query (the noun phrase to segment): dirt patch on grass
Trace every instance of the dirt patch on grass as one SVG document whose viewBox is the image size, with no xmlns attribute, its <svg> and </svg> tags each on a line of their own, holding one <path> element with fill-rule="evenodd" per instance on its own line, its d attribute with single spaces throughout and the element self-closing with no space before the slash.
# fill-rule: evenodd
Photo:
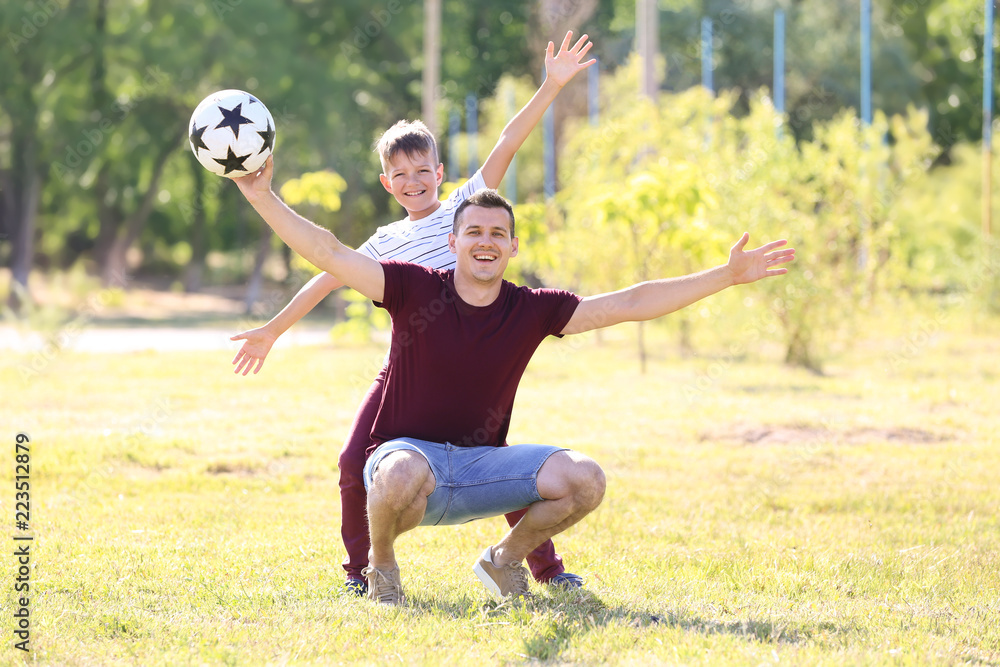
<svg viewBox="0 0 1000 667">
<path fill-rule="evenodd" d="M 918 428 L 902 427 L 894 428 L 865 428 L 852 430 L 847 434 L 849 442 L 866 442 L 877 441 L 898 442 L 914 444 L 930 444 L 948 440 L 947 436 Z"/>
<path fill-rule="evenodd" d="M 151 463 L 130 462 L 121 464 L 115 466 L 113 472 L 127 480 L 132 481 L 149 481 L 158 479 L 171 467 L 163 463 Z"/>
<path fill-rule="evenodd" d="M 211 461 L 205 468 L 205 472 L 212 475 L 224 475 L 244 477 L 277 478 L 293 474 L 306 474 L 310 471 L 308 462 L 303 459 L 288 458 L 276 459 L 269 459 L 262 457 L 258 459 L 242 458 L 224 458 Z"/>
<path fill-rule="evenodd" d="M 836 431 L 823 426 L 805 425 L 760 425 L 734 424 L 704 431 L 699 436 L 699 441 L 706 441 L 748 445 L 792 444 L 799 445 L 803 443 L 860 444 L 875 442 L 886 442 L 910 444 L 932 444 L 949 439 L 944 435 L 918 428 L 906 427 L 867 427 Z"/>
<path fill-rule="evenodd" d="M 206 468 L 206 472 L 210 474 L 219 475 L 255 476 L 268 473 L 266 465 L 260 463 L 237 460 L 220 460 L 210 463 Z"/>
</svg>

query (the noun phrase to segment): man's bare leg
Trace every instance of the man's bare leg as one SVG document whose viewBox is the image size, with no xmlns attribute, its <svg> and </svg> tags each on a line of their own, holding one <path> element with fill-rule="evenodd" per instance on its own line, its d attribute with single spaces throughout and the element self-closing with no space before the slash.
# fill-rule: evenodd
<svg viewBox="0 0 1000 667">
<path fill-rule="evenodd" d="M 394 542 L 397 537 L 419 525 L 426 510 L 427 498 L 435 489 L 435 478 L 425 458 L 414 451 L 401 450 L 387 456 L 381 461 L 372 481 L 372 485 L 368 492 L 368 507 L 371 548 L 369 555 L 369 564 L 381 570 L 392 570 L 396 565 Z"/>
<path fill-rule="evenodd" d="M 538 545 L 573 525 L 595 509 L 603 499 L 606 483 L 604 472 L 596 462 L 584 455 L 570 451 L 560 451 L 549 457 L 539 471 L 537 481 L 538 490 L 543 500 L 532 504 L 522 518 L 492 550 L 492 562 L 498 567 L 521 561 Z"/>
<path fill-rule="evenodd" d="M 368 599 L 379 603 L 399 605 L 405 601 L 399 570 L 395 559 L 394 542 L 399 535 L 419 525 L 426 510 L 427 498 L 435 488 L 434 476 L 426 460 L 416 452 L 403 450 L 387 455 L 380 463 L 368 492 L 369 527 L 371 535 L 371 548 L 369 552 L 369 566 L 363 572 L 368 582 Z"/>
</svg>

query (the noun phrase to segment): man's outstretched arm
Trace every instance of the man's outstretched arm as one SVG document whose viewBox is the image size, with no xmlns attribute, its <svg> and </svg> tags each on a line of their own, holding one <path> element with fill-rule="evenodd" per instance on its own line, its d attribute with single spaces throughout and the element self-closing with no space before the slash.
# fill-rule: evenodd
<svg viewBox="0 0 1000 667">
<path fill-rule="evenodd" d="M 308 261 L 366 297 L 375 301 L 382 301 L 384 294 L 384 273 L 379 262 L 344 245 L 329 231 L 318 226 L 294 212 L 272 190 L 273 156 L 267 159 L 263 168 L 256 173 L 234 179 L 241 191 L 253 207 L 286 244 Z"/>
<path fill-rule="evenodd" d="M 775 268 L 794 259 L 794 249 L 781 248 L 787 243 L 783 240 L 774 241 L 751 251 L 744 251 L 750 236 L 746 232 L 731 250 L 727 264 L 686 276 L 640 283 L 619 291 L 585 298 L 581 302 L 561 334 L 580 333 L 624 322 L 650 320 L 672 313 L 731 286 L 749 283 L 765 278 L 787 273 L 787 268 Z"/>
<path fill-rule="evenodd" d="M 554 44 L 549 42 L 546 50 L 545 61 L 546 78 L 531 99 L 505 127 L 490 154 L 482 167 L 482 176 L 487 187 L 494 189 L 498 187 L 515 155 L 547 109 L 565 85 L 579 72 L 596 63 L 596 59 L 580 62 L 593 45 L 585 34 L 571 48 L 572 31 L 568 31 L 557 54 L 554 50 Z"/>
</svg>

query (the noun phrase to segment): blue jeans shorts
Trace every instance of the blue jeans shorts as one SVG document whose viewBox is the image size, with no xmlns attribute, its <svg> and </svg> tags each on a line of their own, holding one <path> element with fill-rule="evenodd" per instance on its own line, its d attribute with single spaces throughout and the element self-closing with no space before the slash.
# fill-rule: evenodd
<svg viewBox="0 0 1000 667">
<path fill-rule="evenodd" d="M 531 444 L 520 444 L 507 447 L 480 446 L 476 447 L 460 447 L 447 443 L 438 443 L 409 438 L 403 438 L 384 443 L 376 449 L 367 462 L 364 471 L 365 488 L 369 490 L 380 462 L 388 455 L 401 450 L 412 450 L 422 455 L 427 461 L 435 477 L 436 487 L 427 500 L 427 507 L 421 525 L 453 525 L 502 514 L 521 509 L 541 500 L 537 487 L 537 473 L 550 455 L 566 449 L 554 446 Z"/>
</svg>

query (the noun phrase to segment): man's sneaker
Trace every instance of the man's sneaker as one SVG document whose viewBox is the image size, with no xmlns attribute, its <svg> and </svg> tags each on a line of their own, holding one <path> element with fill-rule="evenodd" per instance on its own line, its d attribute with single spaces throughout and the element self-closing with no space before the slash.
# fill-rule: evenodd
<svg viewBox="0 0 1000 667">
<path fill-rule="evenodd" d="M 361 572 L 367 579 L 367 599 L 384 604 L 399 605 L 403 604 L 405 598 L 401 584 L 400 573 L 398 566 L 389 571 L 381 570 L 370 565 Z"/>
<path fill-rule="evenodd" d="M 546 582 L 550 585 L 565 589 L 572 589 L 583 588 L 584 584 L 584 579 L 580 576 L 572 573 L 564 572 Z"/>
<path fill-rule="evenodd" d="M 346 580 L 344 587 L 346 592 L 350 595 L 358 597 L 362 597 L 366 595 L 368 591 L 368 583 L 366 579 L 351 577 Z"/>
<path fill-rule="evenodd" d="M 502 597 L 529 597 L 528 571 L 518 562 L 513 562 L 501 568 L 494 565 L 492 559 L 492 547 L 488 547 L 473 567 L 475 573 L 486 587 L 495 595 Z"/>
</svg>

